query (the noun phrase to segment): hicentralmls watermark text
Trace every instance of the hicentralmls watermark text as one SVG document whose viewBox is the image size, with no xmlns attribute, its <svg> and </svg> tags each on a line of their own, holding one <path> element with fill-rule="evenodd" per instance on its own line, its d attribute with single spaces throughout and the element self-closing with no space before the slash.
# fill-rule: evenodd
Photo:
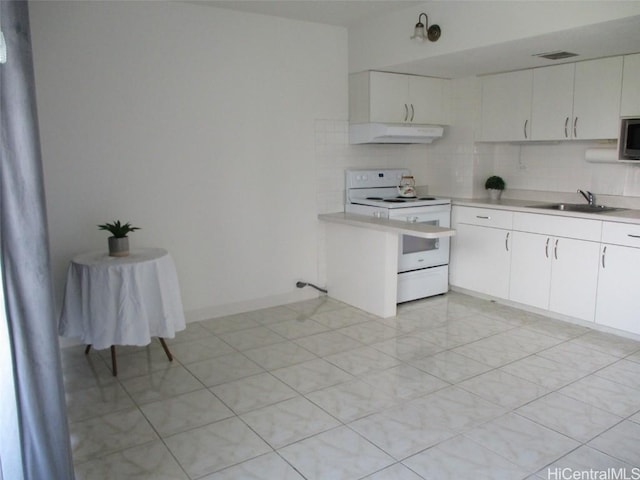
<svg viewBox="0 0 640 480">
<path fill-rule="evenodd" d="M 640 480 L 640 467 L 628 468 L 585 469 L 563 468 L 556 467 L 547 469 L 547 479 L 550 480 Z"/>
</svg>

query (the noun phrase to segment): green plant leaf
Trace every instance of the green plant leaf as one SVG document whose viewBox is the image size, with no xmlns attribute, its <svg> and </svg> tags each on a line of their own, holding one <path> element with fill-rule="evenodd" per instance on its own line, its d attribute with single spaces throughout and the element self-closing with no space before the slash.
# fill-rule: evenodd
<svg viewBox="0 0 640 480">
<path fill-rule="evenodd" d="M 113 236 L 117 238 L 121 238 L 126 237 L 128 233 L 136 231 L 142 229 L 139 227 L 133 227 L 130 222 L 123 224 L 118 220 L 113 221 L 115 222 L 110 223 L 106 223 L 98 226 L 99 230 L 106 230 L 110 232 Z"/>
</svg>

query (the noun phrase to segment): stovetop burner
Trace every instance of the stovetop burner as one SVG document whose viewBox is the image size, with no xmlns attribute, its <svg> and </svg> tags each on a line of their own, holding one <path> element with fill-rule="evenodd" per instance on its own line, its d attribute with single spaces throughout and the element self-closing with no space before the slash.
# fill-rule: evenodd
<svg viewBox="0 0 640 480">
<path fill-rule="evenodd" d="M 357 210 L 360 212 L 369 207 L 388 210 L 429 207 L 433 206 L 450 205 L 450 199 L 436 197 L 424 191 L 422 195 L 410 197 L 401 195 L 397 187 L 401 182 L 403 176 L 410 175 L 410 171 L 405 169 L 388 169 L 376 170 L 367 169 L 363 170 L 347 170 L 345 178 L 347 208 L 351 211 Z"/>
<path fill-rule="evenodd" d="M 367 197 L 366 200 L 372 200 L 381 201 L 389 203 L 402 203 L 420 201 L 431 201 L 437 199 L 434 197 L 397 197 L 393 198 L 373 197 Z"/>
</svg>

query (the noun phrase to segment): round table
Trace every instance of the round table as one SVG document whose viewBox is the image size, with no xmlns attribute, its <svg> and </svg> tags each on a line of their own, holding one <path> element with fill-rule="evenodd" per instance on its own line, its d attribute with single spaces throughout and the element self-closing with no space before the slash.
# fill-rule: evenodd
<svg viewBox="0 0 640 480">
<path fill-rule="evenodd" d="M 168 358 L 172 357 L 163 339 L 175 337 L 175 332 L 185 329 L 185 320 L 178 281 L 173 260 L 166 250 L 159 248 L 133 249 L 128 257 L 112 257 L 103 251 L 86 253 L 75 256 L 70 263 L 67 274 L 63 304 L 59 324 L 59 335 L 78 338 L 87 345 L 86 354 L 92 345 L 95 349 L 111 348 L 114 375 L 117 375 L 115 356 L 115 345 L 148 345 L 153 337 L 159 337 Z"/>
</svg>

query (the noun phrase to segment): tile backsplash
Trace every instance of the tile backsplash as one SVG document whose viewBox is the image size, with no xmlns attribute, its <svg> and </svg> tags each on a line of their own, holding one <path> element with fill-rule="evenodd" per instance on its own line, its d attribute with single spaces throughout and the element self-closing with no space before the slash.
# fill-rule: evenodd
<svg viewBox="0 0 640 480">
<path fill-rule="evenodd" d="M 620 196 L 640 196 L 640 169 L 637 165 L 604 163 L 590 163 L 585 160 L 585 153 L 588 148 L 603 146 L 592 142 L 567 142 L 558 144 L 510 145 L 503 144 L 496 146 L 494 164 L 495 170 L 509 180 L 509 187 L 517 189 L 543 190 L 557 192 L 573 192 L 579 188 L 590 190 L 596 193 Z M 609 146 L 615 149 L 615 144 Z"/>
<path fill-rule="evenodd" d="M 315 149 L 317 188 L 317 213 L 328 213 L 342 211 L 344 206 L 344 170 L 348 168 L 410 168 L 423 192 L 436 195 L 469 198 L 482 198 L 487 196 L 484 186 L 485 178 L 494 174 L 502 176 L 507 184 L 506 198 L 544 199 L 547 195 L 565 201 L 582 201 L 576 194 L 577 188 L 594 192 L 599 202 L 630 208 L 640 208 L 640 164 L 589 163 L 585 159 L 585 153 L 588 148 L 616 147 L 595 142 L 569 142 L 525 144 L 501 144 L 473 143 L 473 129 L 461 127 L 447 127 L 444 138 L 429 145 L 349 145 L 348 140 L 348 120 L 315 120 Z"/>
<path fill-rule="evenodd" d="M 415 173 L 414 166 L 426 163 L 425 145 L 350 145 L 348 141 L 348 120 L 327 120 L 321 119 L 315 121 L 315 136 L 316 186 L 317 213 L 329 213 L 343 211 L 345 199 L 345 186 L 344 171 L 349 168 L 409 168 Z"/>
</svg>

